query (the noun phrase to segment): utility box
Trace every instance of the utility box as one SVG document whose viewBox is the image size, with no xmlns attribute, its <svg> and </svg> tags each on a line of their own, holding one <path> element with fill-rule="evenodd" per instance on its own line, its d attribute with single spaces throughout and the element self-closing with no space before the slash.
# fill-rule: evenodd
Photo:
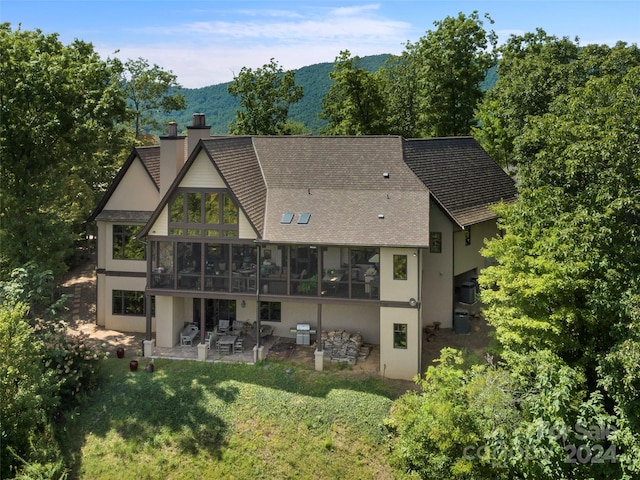
<svg viewBox="0 0 640 480">
<path fill-rule="evenodd" d="M 467 304 L 474 304 L 476 300 L 476 287 L 475 283 L 471 282 L 466 282 L 461 285 L 461 302 Z"/>
<path fill-rule="evenodd" d="M 469 314 L 468 310 L 464 309 L 456 309 L 454 312 L 453 325 L 453 329 L 455 333 L 460 334 L 470 334 L 470 325 Z"/>
</svg>

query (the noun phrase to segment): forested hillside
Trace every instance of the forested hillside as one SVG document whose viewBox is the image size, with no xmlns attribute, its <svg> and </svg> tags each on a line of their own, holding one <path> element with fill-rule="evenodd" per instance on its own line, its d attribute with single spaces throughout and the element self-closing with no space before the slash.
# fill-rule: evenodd
<svg viewBox="0 0 640 480">
<path fill-rule="evenodd" d="M 193 112 L 204 113 L 212 134 L 227 134 L 229 124 L 235 117 L 235 113 L 238 108 L 238 100 L 228 93 L 227 88 L 231 82 L 201 88 L 181 90 L 187 101 L 187 108 L 180 112 L 175 112 L 163 119 L 163 123 L 174 119 L 182 129 L 191 124 Z M 290 117 L 293 121 L 303 123 L 311 133 L 317 133 L 326 125 L 326 121 L 318 117 L 321 107 L 322 100 L 331 86 L 329 75 L 334 65 L 332 61 L 303 67 L 295 71 L 296 82 L 303 87 L 304 95 L 301 101 L 291 106 L 290 111 Z M 377 71 L 389 57 L 388 53 L 360 58 L 359 65 L 371 72 Z M 488 73 L 484 90 L 488 88 L 496 82 L 495 69 Z M 166 132 L 152 132 L 160 135 Z"/>
<path fill-rule="evenodd" d="M 186 110 L 179 112 L 175 112 L 165 118 L 166 121 L 175 120 L 181 129 L 191 123 L 193 113 L 204 113 L 213 135 L 228 133 L 228 125 L 235 117 L 235 113 L 238 108 L 238 100 L 230 95 L 227 90 L 230 82 L 196 89 L 182 89 L 187 102 Z M 333 68 L 333 63 L 326 62 L 303 67 L 295 71 L 296 82 L 303 87 L 304 97 L 299 103 L 292 105 L 290 112 L 290 116 L 293 121 L 302 123 L 313 133 L 317 133 L 327 122 L 318 118 L 322 100 L 331 85 L 329 74 Z M 388 57 L 388 53 L 379 55 L 363 57 L 358 64 L 372 72 L 376 72 Z"/>
</svg>

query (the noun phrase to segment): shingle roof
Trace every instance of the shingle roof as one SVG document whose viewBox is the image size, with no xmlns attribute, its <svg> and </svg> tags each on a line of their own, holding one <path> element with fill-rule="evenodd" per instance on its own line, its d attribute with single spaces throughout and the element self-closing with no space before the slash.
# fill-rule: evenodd
<svg viewBox="0 0 640 480">
<path fill-rule="evenodd" d="M 516 189 L 514 182 L 472 137 L 443 138 L 404 140 L 404 151 L 405 161 L 415 174 L 429 189 L 435 198 L 461 227 L 470 225 L 494 218 L 495 214 L 488 207 L 501 201 L 511 201 L 515 199 Z"/>
<path fill-rule="evenodd" d="M 108 210 L 102 212 L 96 216 L 96 220 L 100 221 L 121 222 L 129 222 L 146 223 L 152 216 L 153 212 L 141 211 Z"/>
<path fill-rule="evenodd" d="M 96 220 L 115 191 L 121 181 L 136 158 L 140 159 L 144 167 L 157 188 L 159 189 L 160 177 L 160 146 L 150 146 L 146 147 L 135 147 L 119 171 L 93 212 L 87 220 L 89 222 Z"/>
<path fill-rule="evenodd" d="M 160 185 L 160 146 L 149 146 L 147 147 L 138 147 L 135 149 L 145 168 L 153 180 L 158 189 Z"/>
<path fill-rule="evenodd" d="M 402 138 L 389 136 L 371 137 L 235 137 L 207 140 L 203 143 L 225 179 L 235 193 L 243 208 L 265 240 L 275 242 L 333 244 L 401 245 L 424 246 L 428 245 L 428 190 L 412 173 L 402 160 Z M 279 222 L 284 212 L 297 213 L 293 223 L 284 225 Z M 309 224 L 298 226 L 297 221 L 300 213 L 311 213 Z M 253 146 L 253 159 L 251 153 L 246 142 Z"/>
<path fill-rule="evenodd" d="M 236 136 L 238 137 L 221 137 L 201 141 L 222 176 L 229 186 L 249 220 L 257 231 L 262 232 L 264 225 L 264 209 L 266 198 L 266 187 L 260 166 L 254 150 L 251 137 Z"/>
</svg>

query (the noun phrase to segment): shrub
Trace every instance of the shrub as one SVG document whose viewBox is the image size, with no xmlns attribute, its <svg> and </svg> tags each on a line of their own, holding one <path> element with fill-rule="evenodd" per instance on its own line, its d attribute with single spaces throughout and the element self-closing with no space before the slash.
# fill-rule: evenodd
<svg viewBox="0 0 640 480">
<path fill-rule="evenodd" d="M 96 380 L 101 358 L 105 358 L 107 354 L 99 347 L 89 342 L 89 335 L 82 333 L 74 335 L 68 333 L 67 325 L 64 321 L 52 322 L 37 321 L 36 330 L 39 334 L 45 347 L 43 352 L 44 356 L 43 361 L 45 368 L 54 372 L 58 391 L 58 396 L 62 405 L 66 407 L 77 403 L 77 396 L 81 391 L 93 388 Z"/>
</svg>

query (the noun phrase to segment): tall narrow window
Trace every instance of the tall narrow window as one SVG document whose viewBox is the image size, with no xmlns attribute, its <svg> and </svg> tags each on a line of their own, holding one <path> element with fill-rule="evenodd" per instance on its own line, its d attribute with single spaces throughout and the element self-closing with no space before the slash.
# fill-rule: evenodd
<svg viewBox="0 0 640 480">
<path fill-rule="evenodd" d="M 189 192 L 187 195 L 187 223 L 202 223 L 201 198 L 201 194 L 196 192 Z"/>
<path fill-rule="evenodd" d="M 442 233 L 440 232 L 431 232 L 430 235 L 430 252 L 433 253 L 441 253 L 442 251 Z"/>
<path fill-rule="evenodd" d="M 393 323 L 393 334 L 394 348 L 403 349 L 407 349 L 407 324 Z"/>
<path fill-rule="evenodd" d="M 407 280 L 407 255 L 393 255 L 393 265 L 394 277 L 393 275 L 394 280 Z"/>
<path fill-rule="evenodd" d="M 464 231 L 465 233 L 465 245 L 467 246 L 471 245 L 471 227 L 469 227 Z"/>
<path fill-rule="evenodd" d="M 175 199 L 171 202 L 170 207 L 170 218 L 171 222 L 184 222 L 184 197 L 182 194 L 178 194 Z"/>
</svg>

